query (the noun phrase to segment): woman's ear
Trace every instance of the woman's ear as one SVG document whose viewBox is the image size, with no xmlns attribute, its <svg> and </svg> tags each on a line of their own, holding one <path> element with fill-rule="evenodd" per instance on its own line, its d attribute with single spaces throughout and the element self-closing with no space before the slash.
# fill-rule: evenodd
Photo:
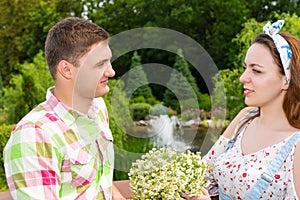
<svg viewBox="0 0 300 200">
<path fill-rule="evenodd" d="M 72 72 L 71 67 L 72 69 L 73 65 L 65 60 L 61 60 L 58 64 L 57 68 L 57 72 L 63 77 L 67 79 L 71 79 L 72 77 Z"/>
<path fill-rule="evenodd" d="M 287 90 L 289 86 L 289 84 L 287 80 L 285 78 L 284 84 L 283 82 L 282 90 Z"/>
</svg>

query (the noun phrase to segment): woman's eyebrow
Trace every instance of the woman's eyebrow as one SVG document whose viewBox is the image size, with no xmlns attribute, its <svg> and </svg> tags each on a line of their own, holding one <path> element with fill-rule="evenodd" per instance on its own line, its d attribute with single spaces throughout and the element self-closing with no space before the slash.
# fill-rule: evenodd
<svg viewBox="0 0 300 200">
<path fill-rule="evenodd" d="M 256 66 L 262 68 L 263 68 L 265 67 L 261 65 L 256 63 L 252 63 L 248 65 L 244 62 L 244 65 L 247 66 L 252 67 Z"/>
</svg>

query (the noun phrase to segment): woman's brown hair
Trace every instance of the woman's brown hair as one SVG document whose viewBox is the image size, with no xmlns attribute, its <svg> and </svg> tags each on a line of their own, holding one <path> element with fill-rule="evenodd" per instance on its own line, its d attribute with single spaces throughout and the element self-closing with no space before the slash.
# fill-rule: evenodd
<svg viewBox="0 0 300 200">
<path fill-rule="evenodd" d="M 283 101 L 283 109 L 287 118 L 287 119 L 291 126 L 295 127 L 300 129 L 300 40 L 290 34 L 286 33 L 279 33 L 289 44 L 292 50 L 292 55 L 290 63 L 290 72 L 291 74 L 289 86 Z M 254 39 L 251 44 L 258 43 L 263 45 L 269 49 L 275 62 L 278 67 L 280 74 L 285 75 L 282 63 L 277 49 L 272 38 L 266 34 L 258 34 Z M 240 123 L 236 133 L 238 133 L 244 125 L 256 117 L 260 116 L 260 111 L 259 108 L 257 113 L 245 118 Z M 235 139 L 238 134 L 236 134 Z"/>
</svg>

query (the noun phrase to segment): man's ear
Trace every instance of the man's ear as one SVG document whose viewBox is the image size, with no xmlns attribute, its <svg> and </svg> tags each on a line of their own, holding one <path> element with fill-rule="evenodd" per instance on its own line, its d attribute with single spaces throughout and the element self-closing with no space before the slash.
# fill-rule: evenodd
<svg viewBox="0 0 300 200">
<path fill-rule="evenodd" d="M 57 72 L 62 76 L 67 79 L 71 79 L 72 77 L 72 72 L 71 67 L 72 69 L 73 65 L 65 60 L 61 60 L 58 64 L 57 68 Z"/>
</svg>

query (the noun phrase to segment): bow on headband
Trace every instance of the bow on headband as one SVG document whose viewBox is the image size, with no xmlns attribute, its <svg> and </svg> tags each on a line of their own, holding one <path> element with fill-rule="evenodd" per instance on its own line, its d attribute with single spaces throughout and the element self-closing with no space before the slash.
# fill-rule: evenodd
<svg viewBox="0 0 300 200">
<path fill-rule="evenodd" d="M 290 46 L 286 40 L 280 35 L 278 33 L 284 24 L 284 20 L 278 20 L 272 24 L 269 22 L 264 26 L 263 31 L 264 33 L 268 35 L 272 38 L 280 56 L 281 61 L 284 69 L 286 79 L 288 84 L 289 84 L 290 80 L 290 66 L 289 66 L 292 54 L 292 51 Z"/>
</svg>

